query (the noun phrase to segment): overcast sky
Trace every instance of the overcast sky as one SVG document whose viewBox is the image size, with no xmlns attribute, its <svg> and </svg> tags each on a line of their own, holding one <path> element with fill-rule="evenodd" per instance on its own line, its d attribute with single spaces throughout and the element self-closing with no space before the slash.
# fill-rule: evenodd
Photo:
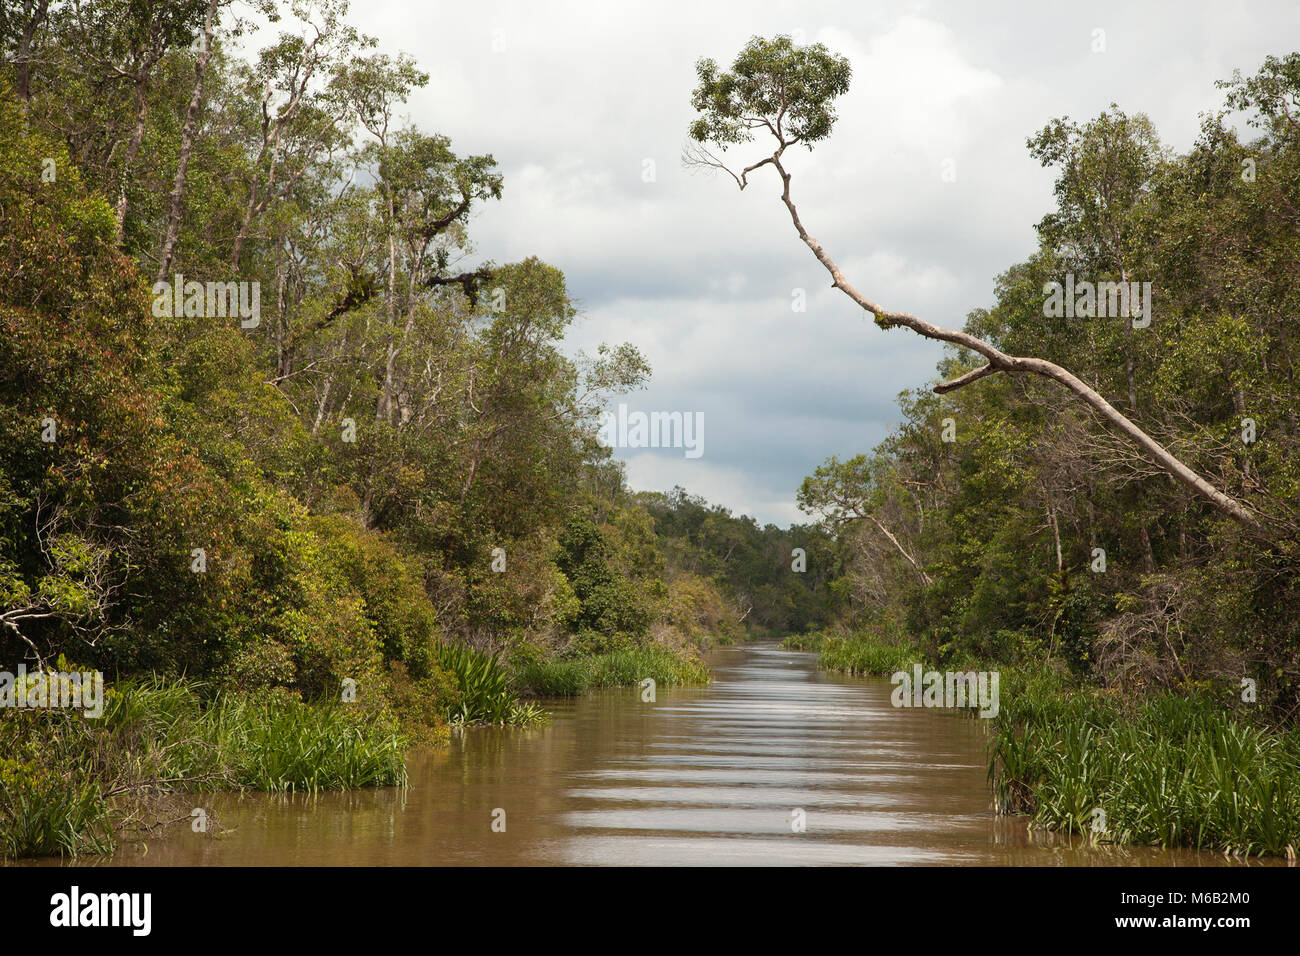
<svg viewBox="0 0 1300 956">
<path fill-rule="evenodd" d="M 895 396 L 932 378 L 943 347 L 902 329 L 884 333 L 839 293 L 792 229 L 770 168 L 741 193 L 729 178 L 682 169 L 696 59 L 707 55 L 727 67 L 750 36 L 784 33 L 804 42 L 820 42 L 852 61 L 853 80 L 832 139 L 789 160 L 802 219 L 860 290 L 885 305 L 957 327 L 972 308 L 990 306 L 994 277 L 1035 248 L 1034 224 L 1051 208 L 1053 175 L 1028 156 L 1024 141 L 1054 116 L 1089 119 L 1112 103 L 1151 116 L 1165 144 L 1183 150 L 1196 138 L 1200 113 L 1222 106 L 1214 80 L 1255 70 L 1265 56 L 1300 49 L 1300 6 L 1293 2 L 1140 4 L 817 2 L 674 3 L 354 0 L 350 19 L 388 51 L 412 54 L 432 79 L 409 103 L 409 119 L 425 131 L 449 135 L 458 153 L 492 152 L 505 175 L 504 199 L 484 207 L 472 227 L 480 257 L 503 263 L 534 255 L 562 269 L 584 315 L 567 340 L 571 351 L 625 341 L 635 344 L 653 365 L 652 385 L 623 399 L 631 410 L 704 413 L 703 456 L 688 459 L 682 449 L 618 450 L 634 489 L 668 490 L 675 484 L 767 523 L 807 521 L 794 504 L 799 482 L 827 457 L 868 451 L 897 420 Z M 806 312 L 791 309 L 795 289 L 807 290 Z M 1098 30 L 1104 30 L 1104 52 L 1093 52 Z"/>
</svg>

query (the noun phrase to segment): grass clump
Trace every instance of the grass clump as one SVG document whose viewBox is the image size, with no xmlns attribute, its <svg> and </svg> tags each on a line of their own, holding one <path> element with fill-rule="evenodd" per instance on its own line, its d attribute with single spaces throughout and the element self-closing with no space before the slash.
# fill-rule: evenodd
<svg viewBox="0 0 1300 956">
<path fill-rule="evenodd" d="M 799 651 L 820 651 L 827 638 L 826 633 L 815 631 L 787 635 L 782 641 L 780 646 L 785 649 Z"/>
<path fill-rule="evenodd" d="M 265 791 L 330 790 L 405 785 L 407 779 L 404 758 L 405 743 L 394 721 L 374 717 L 341 704 L 309 705 L 287 695 L 282 700 L 242 697 L 226 699 L 206 714 L 206 732 L 236 787 Z"/>
<path fill-rule="evenodd" d="M 4 757 L 0 759 L 0 858 L 35 856 L 74 855 L 84 852 L 105 852 L 113 846 L 108 810 L 99 781 L 85 779 L 73 769 L 58 769 L 39 760 Z M 62 748 L 54 746 L 46 752 L 52 753 Z"/>
<path fill-rule="evenodd" d="M 556 658 L 522 661 L 515 666 L 514 677 L 516 685 L 535 696 L 544 697 L 578 697 L 591 687 L 590 659 L 584 657 L 570 659 Z"/>
<path fill-rule="evenodd" d="M 403 753 L 407 745 L 392 714 L 333 702 L 309 704 L 283 689 L 222 696 L 206 702 L 201 684 L 152 678 L 121 683 L 110 689 L 103 726 L 104 746 L 120 754 L 122 780 L 115 789 L 156 786 L 178 789 L 216 788 L 285 791 L 403 785 L 406 780 Z"/>
<path fill-rule="evenodd" d="M 708 684 L 711 675 L 706 665 L 695 655 L 680 655 L 669 649 L 648 646 L 615 651 L 590 659 L 591 686 L 604 687 L 635 685 L 647 678 L 653 679 L 658 686 L 668 686 L 690 684 Z"/>
<path fill-rule="evenodd" d="M 910 671 L 913 665 L 926 659 L 919 649 L 905 641 L 884 639 L 875 635 L 861 632 L 845 634 L 839 634 L 822 631 L 812 631 L 800 634 L 789 634 L 780 645 L 787 650 L 819 652 L 819 667 L 858 676 L 887 677 L 900 670 Z"/>
<path fill-rule="evenodd" d="M 535 705 L 519 702 L 511 675 L 497 654 L 489 654 L 465 645 L 440 643 L 434 651 L 438 666 L 454 675 L 459 689 L 459 697 L 446 716 L 454 722 L 468 724 L 475 723 L 522 726 L 546 720 L 546 712 Z"/>
<path fill-rule="evenodd" d="M 663 647 L 646 646 L 620 649 L 598 654 L 544 659 L 525 659 L 516 663 L 514 675 L 516 686 L 538 697 L 577 697 L 591 688 L 635 685 L 648 678 L 660 686 L 707 684 L 711 678 L 708 668 L 698 656 L 674 651 Z"/>
<path fill-rule="evenodd" d="M 820 653 L 819 664 L 824 668 L 854 675 L 887 677 L 899 671 L 910 671 L 913 665 L 923 660 L 917 649 L 909 645 L 888 643 L 869 637 L 857 635 L 846 637 L 823 637 L 818 646 Z"/>
<path fill-rule="evenodd" d="M 1043 669 L 1029 674 L 1014 672 L 1002 693 L 1002 709 L 992 729 L 989 776 L 998 807 L 1003 811 L 1028 813 L 1044 827 L 1108 842 L 1218 850 L 1241 855 L 1292 855 L 1300 844 L 1300 731 L 1280 732 L 1254 725 L 1202 690 L 1185 695 L 1166 691 L 1137 703 L 1103 689 L 1070 687 L 1064 679 Z M 1096 827 L 1098 808 L 1104 813 L 1105 830 Z"/>
</svg>

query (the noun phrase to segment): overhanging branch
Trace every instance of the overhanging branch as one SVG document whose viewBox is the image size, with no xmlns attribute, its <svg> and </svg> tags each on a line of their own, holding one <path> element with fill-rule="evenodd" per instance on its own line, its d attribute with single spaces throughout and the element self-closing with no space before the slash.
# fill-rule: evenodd
<svg viewBox="0 0 1300 956">
<path fill-rule="evenodd" d="M 1207 500 L 1221 512 L 1244 526 L 1258 528 L 1258 519 L 1245 505 L 1221 491 L 1186 465 L 1114 407 L 1101 395 L 1065 368 L 1043 359 L 1008 355 L 989 343 L 968 333 L 938 326 L 909 313 L 890 310 L 866 297 L 851 284 L 819 242 L 808 234 L 790 195 L 791 174 L 782 165 L 781 158 L 788 144 L 778 139 L 779 145 L 771 156 L 751 168 L 771 163 L 780 175 L 783 187 L 781 197 L 798 235 L 832 277 L 832 286 L 839 289 L 862 308 L 873 314 L 875 322 L 883 328 L 904 326 L 925 337 L 970 349 L 986 359 L 987 365 L 958 377 L 936 388 L 941 393 L 956 389 L 998 371 L 1036 374 L 1057 381 L 1102 415 L 1112 426 L 1124 434 L 1145 451 L 1172 477 L 1199 496 Z"/>
</svg>

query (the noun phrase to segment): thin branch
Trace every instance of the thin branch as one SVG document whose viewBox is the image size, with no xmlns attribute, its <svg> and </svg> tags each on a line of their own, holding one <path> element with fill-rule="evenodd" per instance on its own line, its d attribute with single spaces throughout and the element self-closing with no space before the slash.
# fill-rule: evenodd
<svg viewBox="0 0 1300 956">
<path fill-rule="evenodd" d="M 872 514 L 865 514 L 860 516 L 871 521 L 913 567 L 919 574 L 926 585 L 932 584 L 932 580 L 913 556 L 909 553 L 892 533 Z"/>
<path fill-rule="evenodd" d="M 999 369 L 995 368 L 990 364 L 987 364 L 963 374 L 949 381 L 933 387 L 933 391 L 938 394 L 946 394 L 987 376 L 997 373 Z"/>
</svg>

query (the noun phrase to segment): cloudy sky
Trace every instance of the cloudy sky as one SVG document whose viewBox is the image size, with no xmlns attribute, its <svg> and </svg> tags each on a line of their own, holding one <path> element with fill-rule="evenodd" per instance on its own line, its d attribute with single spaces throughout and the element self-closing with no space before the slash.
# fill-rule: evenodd
<svg viewBox="0 0 1300 956">
<path fill-rule="evenodd" d="M 897 419 L 895 397 L 931 378 L 943 348 L 902 329 L 884 333 L 840 294 L 792 230 L 771 169 L 741 194 L 728 178 L 682 168 L 696 58 L 708 56 L 727 66 L 750 36 L 784 33 L 848 56 L 855 74 L 832 139 L 789 160 L 802 219 L 860 289 L 885 305 L 956 327 L 971 309 L 990 305 L 994 277 L 1034 249 L 1034 225 L 1051 206 L 1052 174 L 1030 158 L 1023 143 L 1055 115 L 1088 120 L 1111 103 L 1150 115 L 1166 144 L 1183 150 L 1196 138 L 1200 113 L 1222 106 L 1214 81 L 1300 47 L 1300 4 L 1218 2 L 1073 4 L 924 2 L 679 3 L 368 0 L 354 2 L 350 19 L 389 52 L 409 52 L 432 79 L 409 103 L 409 119 L 426 131 L 448 134 L 459 153 L 492 152 L 506 177 L 503 201 L 485 207 L 472 227 L 481 256 L 501 263 L 536 255 L 563 270 L 584 314 L 567 345 L 589 351 L 600 342 L 633 342 L 654 367 L 651 386 L 624 399 L 631 409 L 704 413 L 704 455 L 688 459 L 682 450 L 619 450 L 634 488 L 666 490 L 675 484 L 765 522 L 807 521 L 793 503 L 801 479 L 828 456 L 869 451 Z M 791 309 L 796 289 L 806 290 L 806 312 Z"/>
</svg>

